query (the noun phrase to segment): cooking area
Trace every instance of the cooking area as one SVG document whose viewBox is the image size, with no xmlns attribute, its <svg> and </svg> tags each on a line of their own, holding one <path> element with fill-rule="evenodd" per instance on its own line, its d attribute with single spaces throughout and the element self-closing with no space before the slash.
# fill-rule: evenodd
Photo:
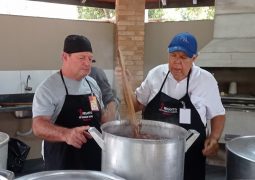
<svg viewBox="0 0 255 180">
<path fill-rule="evenodd" d="M 224 130 L 221 139 L 222 143 L 223 142 L 232 137 L 243 135 L 251 135 L 255 132 L 253 131 L 254 127 L 253 122 L 254 122 L 255 104 L 255 96 L 254 91 L 255 87 L 255 83 L 253 79 L 255 70 L 254 68 L 243 68 L 233 67 L 235 68 L 227 67 L 220 68 L 218 67 L 206 67 L 207 70 L 214 74 L 214 76 L 218 81 L 219 88 L 221 96 L 222 102 L 226 110 L 227 119 Z M 234 81 L 234 87 L 232 86 Z"/>
<path fill-rule="evenodd" d="M 255 95 L 255 82 L 252 77 L 254 77 L 254 72 L 255 36 L 253 29 L 255 24 L 251 18 L 254 19 L 254 15 L 255 11 L 254 6 L 254 1 L 216 1 L 215 7 L 216 12 L 215 17 L 213 39 L 204 47 L 200 51 L 200 55 L 197 63 L 212 73 L 218 82 L 222 102 L 226 110 L 226 123 L 220 140 L 221 144 L 221 153 L 218 155 L 219 159 L 208 159 L 208 162 L 214 164 L 221 164 L 226 166 L 226 179 L 255 179 L 254 175 L 248 169 L 243 167 L 247 166 L 252 167 L 254 163 L 254 160 L 248 156 L 254 147 L 252 147 L 253 140 L 247 141 L 245 137 L 239 141 L 235 142 L 234 139 L 240 136 L 244 136 L 254 135 Z M 247 150 L 245 147 L 240 145 L 243 141 L 246 142 Z M 231 146 L 239 148 L 240 152 L 236 149 L 229 149 Z M 237 170 L 242 165 L 243 173 L 242 173 Z M 247 163 L 242 159 L 248 159 Z M 226 154 L 226 148 L 227 150 L 227 157 Z"/>
<path fill-rule="evenodd" d="M 160 64 L 167 63 L 168 55 L 166 48 L 173 36 L 181 32 L 189 32 L 196 36 L 198 44 L 198 57 L 195 64 L 210 72 L 217 81 L 221 100 L 226 112 L 225 126 L 219 140 L 219 150 L 216 156 L 206 158 L 206 180 L 255 179 L 255 175 L 253 170 L 255 163 L 254 157 L 255 111 L 255 55 L 255 0 L 234 0 L 192 1 L 186 0 L 182 2 L 169 0 L 144 0 L 140 2 L 133 0 L 119 0 L 75 1 L 71 0 L 57 2 L 63 4 L 72 4 L 84 6 L 107 7 L 116 11 L 116 19 L 108 21 L 88 21 L 9 15 L 0 15 L 0 20 L 3 24 L 0 34 L 0 38 L 6 43 L 0 43 L 0 84 L 0 179 L 2 174 L 1 169 L 7 169 L 6 142 L 11 138 L 16 138 L 27 144 L 30 148 L 21 171 L 6 175 L 11 179 L 16 178 L 20 179 L 48 177 L 54 176 L 58 178 L 60 171 L 49 173 L 45 171 L 41 153 L 41 146 L 42 140 L 32 133 L 32 103 L 37 87 L 48 77 L 59 71 L 60 59 L 64 38 L 69 34 L 83 34 L 91 41 L 95 62 L 93 66 L 101 67 L 110 81 L 110 85 L 116 92 L 120 99 L 119 109 L 121 121 L 115 121 L 107 122 L 101 125 L 101 133 L 95 127 L 88 130 L 102 153 L 102 171 L 65 171 L 59 179 L 74 177 L 78 178 L 126 179 L 130 180 L 183 179 L 186 151 L 196 142 L 197 137 L 196 131 L 187 131 L 183 128 L 169 123 L 150 120 L 141 120 L 142 113 L 136 113 L 131 109 L 133 92 L 147 76 L 149 70 Z M 158 6 L 162 8 L 185 7 L 197 7 L 208 5 L 216 7 L 214 20 L 206 20 L 174 22 L 152 22 L 144 23 L 145 8 L 154 8 Z M 123 63 L 122 68 L 130 71 L 135 80 L 131 87 L 126 87 L 125 92 L 131 92 L 126 98 L 118 88 L 115 73 L 115 65 Z M 130 124 L 125 120 L 130 120 L 132 125 L 139 121 L 139 134 L 134 135 Z M 211 132 L 210 120 L 207 120 L 207 134 Z M 55 0 L 49 1 L 41 0 L 45 2 L 56 2 Z M 118 54 L 119 49 L 121 53 L 121 60 Z M 245 166 L 244 171 L 237 171 Z M 9 134 L 7 138 L 2 132 Z M 154 138 L 138 138 L 145 136 Z M 61 30 L 56 34 L 56 28 Z"/>
</svg>

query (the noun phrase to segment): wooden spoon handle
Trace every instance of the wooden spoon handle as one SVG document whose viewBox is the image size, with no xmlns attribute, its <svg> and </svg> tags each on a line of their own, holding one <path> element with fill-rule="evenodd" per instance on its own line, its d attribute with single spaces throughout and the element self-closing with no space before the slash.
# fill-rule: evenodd
<svg viewBox="0 0 255 180">
<path fill-rule="evenodd" d="M 120 67 L 122 68 L 122 72 L 123 76 L 122 75 L 123 81 L 123 85 L 124 97 L 127 104 L 129 116 L 130 118 L 130 122 L 134 129 L 138 129 L 139 122 L 137 121 L 136 117 L 135 110 L 132 98 L 132 94 L 133 94 L 132 88 L 130 84 L 126 75 L 126 71 L 124 59 L 122 55 L 120 50 L 118 50 L 119 60 Z"/>
</svg>

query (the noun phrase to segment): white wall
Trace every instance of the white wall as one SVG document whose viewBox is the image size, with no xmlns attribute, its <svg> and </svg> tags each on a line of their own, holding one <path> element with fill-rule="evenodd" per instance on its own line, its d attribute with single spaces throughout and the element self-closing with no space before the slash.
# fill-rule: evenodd
<svg viewBox="0 0 255 180">
<path fill-rule="evenodd" d="M 61 54 L 65 37 L 70 34 L 82 34 L 89 38 L 92 44 L 94 56 L 97 61 L 96 64 L 106 69 L 113 69 L 114 49 L 114 24 L 103 22 L 91 22 L 79 20 L 72 20 L 54 19 L 34 17 L 18 16 L 4 15 L 0 15 L 1 28 L 0 29 L 0 70 L 52 70 L 59 69 L 61 62 Z"/>
</svg>

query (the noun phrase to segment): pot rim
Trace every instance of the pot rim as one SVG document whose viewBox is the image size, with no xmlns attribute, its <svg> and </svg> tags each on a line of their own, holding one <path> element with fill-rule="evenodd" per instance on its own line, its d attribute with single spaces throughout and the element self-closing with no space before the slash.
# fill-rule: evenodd
<svg viewBox="0 0 255 180">
<path fill-rule="evenodd" d="M 111 121 L 107 122 L 102 125 L 101 124 L 101 128 L 103 135 L 106 134 L 108 134 L 106 135 L 113 138 L 117 138 L 121 140 L 125 140 L 135 142 L 141 142 L 142 140 L 143 144 L 145 142 L 152 143 L 150 142 L 157 143 L 167 143 L 181 140 L 186 139 L 186 134 L 187 136 L 188 131 L 180 126 L 173 124 L 172 124 L 165 122 L 149 120 L 140 120 L 141 123 L 147 125 L 151 125 L 161 127 L 166 127 L 164 128 L 170 127 L 168 128 L 172 127 L 179 128 L 183 133 L 183 135 L 181 135 L 169 138 L 151 139 L 143 139 L 128 137 L 118 135 L 105 131 L 106 128 L 110 126 L 121 125 L 127 125 L 131 123 L 127 120 L 114 120 L 116 121 Z"/>
<path fill-rule="evenodd" d="M 109 178 L 109 180 L 126 180 L 123 178 L 118 176 L 111 173 L 105 173 L 101 171 L 85 170 L 54 170 L 52 171 L 43 171 L 26 175 L 21 177 L 17 178 L 17 180 L 35 180 L 42 177 L 45 179 L 47 177 L 56 177 L 59 175 L 79 175 L 92 175 L 97 176 L 100 178 Z M 84 178 L 86 178 L 85 176 Z"/>
</svg>

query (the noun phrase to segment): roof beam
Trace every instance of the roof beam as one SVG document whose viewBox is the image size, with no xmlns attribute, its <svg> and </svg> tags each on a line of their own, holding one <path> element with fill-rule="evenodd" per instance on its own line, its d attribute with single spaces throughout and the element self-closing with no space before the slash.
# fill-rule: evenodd
<svg viewBox="0 0 255 180">
<path fill-rule="evenodd" d="M 193 0 L 165 0 L 166 4 L 164 7 L 161 0 L 146 0 L 146 6 L 145 4 L 146 9 L 168 8 L 172 8 L 191 7 L 212 6 L 214 6 L 215 2 L 215 0 L 197 0 L 197 4 L 193 3 Z M 115 9 L 115 0 L 30 0 L 33 1 L 37 1 L 53 3 L 66 4 L 83 6 L 94 7 L 111 9 Z"/>
</svg>

